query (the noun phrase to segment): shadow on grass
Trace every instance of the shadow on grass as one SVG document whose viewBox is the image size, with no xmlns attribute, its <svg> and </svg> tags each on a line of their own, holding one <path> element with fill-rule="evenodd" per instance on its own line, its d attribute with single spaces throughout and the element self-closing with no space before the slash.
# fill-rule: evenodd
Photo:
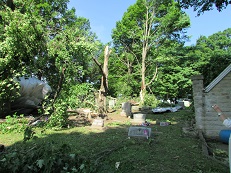
<svg viewBox="0 0 231 173">
<path fill-rule="evenodd" d="M 182 134 L 182 128 L 190 113 L 182 111 L 177 113 L 155 114 L 148 114 L 146 118 L 152 122 L 169 120 L 176 123 L 168 126 L 160 126 L 157 124 L 151 124 L 152 134 L 151 139 L 133 137 L 128 140 L 128 128 L 131 127 L 122 123 L 112 127 L 110 125 L 103 129 L 97 129 L 89 127 L 78 127 L 56 131 L 47 130 L 43 131 L 37 128 L 35 138 L 25 142 L 20 141 L 13 144 L 7 148 L 5 155 L 0 156 L 1 163 L 0 172 L 5 171 L 6 163 L 17 172 L 62 172 L 95 172 L 105 173 L 112 172 L 130 172 L 134 173 L 143 172 L 157 172 L 168 173 L 177 172 L 181 173 L 194 172 L 204 172 L 208 173 L 223 172 L 228 172 L 228 168 L 214 161 L 202 156 L 201 152 L 200 141 L 196 138 L 186 136 Z"/>
</svg>

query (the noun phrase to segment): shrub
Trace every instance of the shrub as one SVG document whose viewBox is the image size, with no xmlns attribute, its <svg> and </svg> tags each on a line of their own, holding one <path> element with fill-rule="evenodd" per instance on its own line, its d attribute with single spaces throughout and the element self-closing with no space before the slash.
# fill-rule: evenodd
<svg viewBox="0 0 231 173">
<path fill-rule="evenodd" d="M 69 92 L 65 98 L 64 96 L 64 101 L 66 101 L 68 105 L 69 108 L 83 107 L 84 108 L 88 107 L 89 108 L 95 109 L 95 102 L 94 89 L 92 85 L 88 83 L 85 83 L 81 84 L 75 85 L 70 88 Z"/>
<path fill-rule="evenodd" d="M 73 172 L 71 173 L 78 172 L 90 172 L 88 173 L 95 172 L 94 165 L 90 163 L 90 160 L 82 157 L 77 154 L 71 152 L 70 146 L 66 144 L 59 146 L 52 142 L 45 142 L 40 145 L 36 144 L 31 148 L 26 147 L 26 145 L 22 145 L 22 147 L 18 150 L 13 149 L 4 153 L 0 157 L 0 172 L 18 172 L 22 173 L 33 172 L 50 172 L 48 173 L 57 172 Z"/>
<path fill-rule="evenodd" d="M 24 115 L 17 116 L 15 112 L 15 114 L 11 116 L 6 116 L 6 118 L 5 122 L 1 123 L 0 124 L 0 129 L 1 133 L 11 133 L 15 132 L 19 133 L 24 131 L 25 130 L 28 123 L 28 121 L 24 116 Z"/>
<path fill-rule="evenodd" d="M 152 107 L 156 107 L 159 103 L 159 102 L 155 96 L 151 94 L 146 94 L 145 97 L 144 101 L 144 105 L 142 106 Z"/>
<path fill-rule="evenodd" d="M 68 118 L 67 110 L 67 106 L 65 102 L 61 102 L 61 103 L 58 102 L 54 104 L 54 110 L 50 117 L 49 118 L 47 122 L 47 127 L 54 127 L 58 129 L 62 129 L 60 128 L 65 127 L 67 126 Z"/>
</svg>

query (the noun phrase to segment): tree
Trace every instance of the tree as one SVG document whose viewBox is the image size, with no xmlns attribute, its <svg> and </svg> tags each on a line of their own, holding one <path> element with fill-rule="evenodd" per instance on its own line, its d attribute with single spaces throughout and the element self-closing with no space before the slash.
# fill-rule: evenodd
<svg viewBox="0 0 231 173">
<path fill-rule="evenodd" d="M 187 8 L 192 7 L 194 8 L 194 11 L 198 11 L 198 15 L 199 15 L 204 12 L 207 11 L 209 11 L 213 9 L 214 7 L 215 6 L 219 12 L 226 8 L 230 3 L 231 5 L 231 0 L 199 0 L 201 1 L 195 0 L 178 0 L 178 1 L 181 5 L 183 8 Z"/>
<path fill-rule="evenodd" d="M 158 97 L 159 95 L 163 98 L 181 97 L 185 97 L 189 94 L 191 94 L 191 76 L 197 74 L 201 74 L 205 77 L 204 82 L 205 86 L 209 84 L 214 79 L 231 63 L 230 55 L 231 51 L 230 48 L 231 42 L 230 37 L 231 33 L 231 29 L 229 28 L 223 31 L 215 33 L 208 37 L 202 36 L 198 39 L 195 46 L 189 46 L 183 47 L 183 45 L 171 44 L 163 50 L 161 50 L 165 56 L 169 57 L 173 56 L 175 58 L 171 58 L 159 67 L 159 73 L 157 79 L 152 88 L 155 88 L 154 92 Z"/>
<path fill-rule="evenodd" d="M 1 102 L 3 109 L 1 112 L 3 116 L 5 112 L 10 113 L 11 107 L 11 102 L 18 96 L 16 88 L 19 88 L 16 83 L 14 79 L 21 76 L 26 74 L 30 74 L 32 69 L 36 68 L 34 61 L 37 56 L 41 50 L 44 50 L 46 39 L 43 28 L 43 24 L 40 16 L 31 16 L 29 13 L 25 14 L 21 13 L 21 8 L 13 11 L 5 5 L 0 12 L 1 19 L 0 22 L 0 57 L 0 69 L 1 73 L 0 76 L 1 86 L 0 84 L 1 92 Z M 17 5 L 20 3 L 18 1 Z"/>
<path fill-rule="evenodd" d="M 90 26 L 89 21 L 83 18 L 76 18 L 74 9 L 68 10 L 67 5 L 68 0 L 62 0 L 48 1 L 44 0 L 26 1 L 19 0 L 14 2 L 15 8 L 13 12 L 8 6 L 3 4 L 0 14 L 1 18 L 0 23 L 0 64 L 1 72 L 0 76 L 1 100 L 2 107 L 10 109 L 10 104 L 17 95 L 15 93 L 15 88 L 18 88 L 13 79 L 25 75 L 34 76 L 47 81 L 54 91 L 53 95 L 53 103 L 55 106 L 55 102 L 61 103 L 58 99 L 59 95 L 61 99 L 67 98 L 65 96 L 71 85 L 80 83 L 86 79 L 85 74 L 86 69 L 88 68 L 87 63 L 91 53 L 97 51 L 99 43 L 95 41 L 96 37 L 90 30 Z M 63 106 L 64 110 L 68 104 Z M 6 112 L 6 110 L 1 111 Z"/>
<path fill-rule="evenodd" d="M 106 46 L 104 50 L 104 59 L 103 68 L 102 66 L 94 56 L 93 59 L 100 69 L 102 75 L 101 79 L 101 83 L 99 91 L 97 100 L 98 108 L 99 113 L 103 115 L 103 114 L 107 112 L 106 103 L 106 99 L 108 92 L 108 65 L 109 57 L 111 53 L 111 50 L 109 50 L 109 46 Z"/>
<path fill-rule="evenodd" d="M 231 28 L 229 28 L 225 30 L 224 31 L 215 33 L 207 38 L 208 37 L 202 36 L 197 40 L 197 41 L 195 46 L 190 48 L 191 50 L 186 55 L 192 60 L 187 62 L 190 63 L 195 72 L 196 71 L 200 72 L 201 74 L 205 76 L 205 82 L 204 80 L 205 85 L 207 85 L 225 69 L 231 62 L 231 57 L 230 59 L 231 51 L 231 47 L 230 49 L 231 41 Z"/>
<path fill-rule="evenodd" d="M 159 68 L 157 76 L 155 81 L 150 87 L 157 97 L 163 99 L 169 99 L 187 97 L 188 94 L 191 94 L 191 76 L 195 74 L 196 74 L 200 73 L 195 71 L 194 72 L 193 65 L 191 66 L 190 62 L 192 62 L 191 59 L 186 56 L 188 52 L 188 49 L 182 44 L 177 43 L 179 42 L 173 41 L 167 41 L 169 42 L 165 42 L 165 47 L 163 47 L 160 51 L 163 56 L 167 58 L 165 60 L 159 67 Z"/>
<path fill-rule="evenodd" d="M 138 0 L 133 6 L 129 7 L 128 11 L 124 14 L 123 19 L 116 24 L 116 28 L 113 32 L 112 36 L 115 48 L 118 52 L 122 51 L 131 53 L 135 58 L 136 64 L 140 66 L 139 69 L 140 73 L 141 87 L 140 94 L 141 100 L 141 104 L 144 100 L 144 98 L 147 87 L 153 82 L 157 74 L 158 69 L 160 61 L 163 61 L 164 57 L 159 53 L 159 49 L 163 46 L 166 40 L 178 40 L 182 39 L 184 28 L 188 27 L 190 23 L 189 18 L 185 13 L 181 11 L 179 5 L 175 2 L 171 0 L 157 1 Z"/>
</svg>

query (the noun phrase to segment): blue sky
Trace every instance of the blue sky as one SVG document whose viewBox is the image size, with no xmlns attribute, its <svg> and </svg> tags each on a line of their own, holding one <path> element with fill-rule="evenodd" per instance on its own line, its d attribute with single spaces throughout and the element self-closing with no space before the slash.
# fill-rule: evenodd
<svg viewBox="0 0 231 173">
<path fill-rule="evenodd" d="M 104 43 L 111 41 L 111 33 L 113 28 L 115 28 L 117 21 L 121 20 L 124 13 L 130 5 L 132 5 L 137 1 L 135 0 L 77 0 L 70 0 L 68 7 L 70 8 L 74 7 L 76 10 L 76 15 L 84 17 L 90 20 L 92 31 L 96 33 L 99 39 Z M 190 37 L 191 35 L 191 41 L 186 43 L 185 45 L 191 45 L 195 44 L 197 39 L 202 35 L 207 37 L 217 32 L 222 31 L 228 28 L 231 28 L 231 23 L 230 19 L 231 15 L 231 7 L 229 7 L 221 12 L 219 12 L 215 9 L 211 11 L 206 12 L 197 18 L 196 15 L 197 13 L 192 10 L 194 9 L 185 10 L 189 16 L 191 21 L 191 25 L 187 32 Z"/>
</svg>

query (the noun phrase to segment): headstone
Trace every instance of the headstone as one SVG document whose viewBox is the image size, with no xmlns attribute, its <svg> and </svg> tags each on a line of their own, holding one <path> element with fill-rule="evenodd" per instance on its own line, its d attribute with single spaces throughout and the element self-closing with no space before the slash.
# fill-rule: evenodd
<svg viewBox="0 0 231 173">
<path fill-rule="evenodd" d="M 122 111 L 120 115 L 123 116 L 131 116 L 132 112 L 131 114 L 131 103 L 129 102 L 126 102 L 122 103 Z"/>
<path fill-rule="evenodd" d="M 128 137 L 144 137 L 148 139 L 151 135 L 151 128 L 143 127 L 130 127 L 128 133 Z"/>
<path fill-rule="evenodd" d="M 131 110 L 132 108 L 132 112 L 136 112 L 140 110 L 140 107 L 136 105 L 134 106 L 132 106 Z"/>
<path fill-rule="evenodd" d="M 146 118 L 146 114 L 138 113 L 137 114 L 133 114 L 133 122 L 138 123 L 144 123 Z"/>
<path fill-rule="evenodd" d="M 104 125 L 104 120 L 102 119 L 94 119 L 92 125 L 92 127 L 103 127 Z"/>
<path fill-rule="evenodd" d="M 182 107 L 182 109 L 185 109 L 185 106 L 183 101 L 179 101 L 178 104 L 178 105 Z"/>
<path fill-rule="evenodd" d="M 109 101 L 109 109 L 113 109 L 115 106 L 115 104 L 116 100 L 114 99 L 110 100 Z"/>
</svg>

